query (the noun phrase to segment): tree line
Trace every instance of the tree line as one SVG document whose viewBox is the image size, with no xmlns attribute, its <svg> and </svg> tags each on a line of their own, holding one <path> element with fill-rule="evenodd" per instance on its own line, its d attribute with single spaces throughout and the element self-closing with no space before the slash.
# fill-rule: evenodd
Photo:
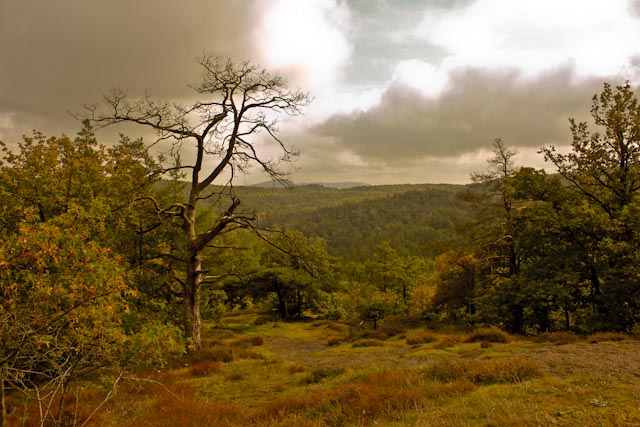
<svg viewBox="0 0 640 427">
<path fill-rule="evenodd" d="M 557 172 L 548 176 L 544 171 L 515 165 L 515 153 L 500 139 L 494 140 L 493 153 L 486 171 L 473 176 L 475 187 L 468 198 L 479 207 L 477 226 L 470 228 L 469 245 L 443 254 L 438 259 L 439 284 L 433 302 L 435 310 L 460 320 L 497 324 L 515 333 L 560 330 L 583 332 L 610 330 L 633 332 L 640 320 L 639 243 L 638 217 L 640 181 L 640 109 L 637 98 L 628 84 L 615 87 L 605 83 L 602 93 L 593 96 L 591 114 L 597 130 L 590 130 L 586 122 L 569 121 L 573 139 L 569 153 L 561 153 L 552 146 L 542 148 L 541 153 Z"/>
</svg>

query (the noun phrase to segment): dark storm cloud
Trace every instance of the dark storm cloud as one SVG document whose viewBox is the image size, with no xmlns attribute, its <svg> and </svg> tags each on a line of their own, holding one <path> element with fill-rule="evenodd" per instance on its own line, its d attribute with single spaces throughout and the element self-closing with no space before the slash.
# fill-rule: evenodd
<svg viewBox="0 0 640 427">
<path fill-rule="evenodd" d="M 36 0 L 1 0 L 0 5 L 0 114 L 0 139 L 33 128 L 56 134 L 74 124 L 65 111 L 79 109 L 81 104 L 97 101 L 101 94 L 113 87 L 120 87 L 138 93 L 147 90 L 154 96 L 165 98 L 180 98 L 189 95 L 188 83 L 197 79 L 199 71 L 195 59 L 206 50 L 228 55 L 238 54 L 242 59 L 252 57 L 251 39 L 256 10 L 254 2 L 242 0 L 227 1 L 193 0 L 182 2 L 170 0 L 116 0 L 102 1 L 80 0 L 44 1 Z"/>
<path fill-rule="evenodd" d="M 546 144 L 566 144 L 570 143 L 567 118 L 572 117 L 582 120 L 587 118 L 592 95 L 601 89 L 602 81 L 592 80 L 573 85 L 571 72 L 564 71 L 532 81 L 523 80 L 515 73 L 495 73 L 467 70 L 453 75 L 449 90 L 437 98 L 427 98 L 414 90 L 396 85 L 387 90 L 380 105 L 364 113 L 336 116 L 313 129 L 317 135 L 332 138 L 337 146 L 350 151 L 371 162 L 382 161 L 388 164 L 400 164 L 412 159 L 428 157 L 451 157 L 489 147 L 494 138 L 501 137 L 511 146 L 538 148 Z"/>
</svg>

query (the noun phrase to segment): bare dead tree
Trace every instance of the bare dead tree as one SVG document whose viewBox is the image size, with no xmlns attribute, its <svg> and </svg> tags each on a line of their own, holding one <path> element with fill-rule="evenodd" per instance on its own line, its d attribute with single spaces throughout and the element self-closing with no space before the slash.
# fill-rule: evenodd
<svg viewBox="0 0 640 427">
<path fill-rule="evenodd" d="M 214 183 L 232 187 L 232 179 L 235 174 L 256 166 L 277 181 L 284 177 L 279 167 L 283 162 L 290 162 L 295 153 L 277 136 L 277 119 L 283 114 L 297 116 L 310 100 L 308 94 L 289 88 L 285 79 L 245 62 L 239 63 L 210 54 L 205 54 L 197 60 L 203 69 L 200 81 L 192 87 L 198 95 L 199 100 L 189 105 L 153 100 L 148 96 L 132 99 L 122 90 L 112 90 L 103 97 L 103 102 L 86 107 L 87 115 L 97 128 L 123 123 L 134 123 L 154 130 L 159 140 L 169 140 L 174 145 L 194 151 L 186 156 L 193 159 L 190 164 L 180 166 L 189 179 L 187 199 L 182 202 L 164 206 L 152 199 L 148 198 L 158 215 L 179 222 L 187 256 L 184 280 L 180 280 L 184 292 L 185 335 L 197 349 L 201 343 L 200 289 L 204 275 L 202 268 L 204 249 L 219 235 L 241 228 L 252 227 L 255 217 L 238 213 L 239 201 L 231 190 L 228 194 L 228 206 L 219 216 L 214 224 L 202 230 L 196 219 L 199 202 L 211 196 Z M 278 146 L 280 156 L 276 159 L 270 159 L 259 153 L 256 138 L 257 134 L 263 134 Z"/>
</svg>

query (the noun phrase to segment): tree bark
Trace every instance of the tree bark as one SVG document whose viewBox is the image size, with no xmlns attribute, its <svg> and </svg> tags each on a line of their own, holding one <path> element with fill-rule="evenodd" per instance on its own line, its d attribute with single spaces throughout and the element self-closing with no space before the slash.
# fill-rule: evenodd
<svg viewBox="0 0 640 427">
<path fill-rule="evenodd" d="M 191 340 L 191 344 L 195 349 L 199 349 L 201 345 L 201 330 L 200 299 L 201 270 L 202 262 L 202 253 L 196 249 L 190 248 L 190 253 L 187 268 L 187 279 L 184 286 L 185 312 L 185 334 L 187 339 Z"/>
<path fill-rule="evenodd" d="M 5 366 L 0 366 L 0 373 L 0 427 L 7 427 L 7 413 L 5 395 L 5 383 L 4 379 L 5 375 Z"/>
</svg>

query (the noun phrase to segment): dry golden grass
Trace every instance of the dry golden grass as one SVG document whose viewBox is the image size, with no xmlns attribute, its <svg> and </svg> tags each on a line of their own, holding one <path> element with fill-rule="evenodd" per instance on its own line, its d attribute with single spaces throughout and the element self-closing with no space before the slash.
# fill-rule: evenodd
<svg viewBox="0 0 640 427">
<path fill-rule="evenodd" d="M 535 337 L 535 341 L 539 343 L 552 343 L 558 345 L 562 345 L 567 344 L 574 343 L 580 340 L 579 336 L 570 332 L 548 332 L 539 334 Z"/>
<path fill-rule="evenodd" d="M 473 343 L 477 342 L 484 343 L 506 343 L 510 341 L 510 336 L 505 332 L 501 330 L 494 327 L 495 328 L 487 328 L 478 330 L 471 333 L 465 340 L 466 343 Z"/>
<path fill-rule="evenodd" d="M 106 427 L 125 426 L 227 426 L 301 427 L 358 426 L 516 426 L 579 425 L 584 427 L 640 425 L 640 407 L 635 397 L 640 393 L 640 342 L 627 338 L 620 342 L 617 335 L 596 336 L 595 343 L 580 341 L 558 346 L 567 337 L 548 335 L 543 339 L 525 340 L 490 330 L 463 333 L 427 331 L 416 328 L 381 339 L 376 331 L 354 331 L 339 323 L 325 321 L 303 324 L 264 324 L 247 328 L 245 333 L 207 329 L 206 344 L 201 352 L 184 356 L 163 372 L 137 373 L 138 379 L 124 380 L 115 396 L 89 425 Z M 103 396 L 96 385 L 85 389 L 70 407 L 77 407 L 79 416 L 87 416 Z M 19 425 L 22 408 L 12 395 L 11 425 Z M 344 339 L 329 347 L 327 333 Z M 354 344 L 368 341 L 383 345 L 354 348 Z M 33 415 L 24 426 L 39 425 Z M 502 343 L 485 348 L 477 343 Z M 429 345 L 411 344 L 428 341 Z M 36 411 L 32 404 L 27 411 Z"/>
<path fill-rule="evenodd" d="M 422 331 L 424 332 L 415 333 L 406 337 L 407 344 L 413 346 L 423 344 L 432 343 L 438 340 L 436 335 L 430 332 L 426 332 Z"/>
<path fill-rule="evenodd" d="M 192 377 L 199 377 L 210 376 L 216 374 L 224 374 L 225 370 L 224 366 L 221 362 L 210 360 L 204 360 L 194 364 L 189 367 L 189 371 L 188 375 Z"/>
<path fill-rule="evenodd" d="M 622 333 L 614 332 L 604 332 L 600 333 L 593 334 L 587 337 L 587 342 L 592 343 L 597 343 L 611 341 L 623 341 L 631 338 L 627 335 Z"/>
<path fill-rule="evenodd" d="M 543 371 L 537 362 L 522 358 L 512 358 L 504 360 L 485 360 L 465 359 L 443 360 L 439 361 L 424 369 L 424 375 L 433 380 L 441 382 L 449 382 L 462 379 L 467 380 L 475 384 L 513 384 L 520 383 L 526 380 L 543 376 Z"/>
</svg>

